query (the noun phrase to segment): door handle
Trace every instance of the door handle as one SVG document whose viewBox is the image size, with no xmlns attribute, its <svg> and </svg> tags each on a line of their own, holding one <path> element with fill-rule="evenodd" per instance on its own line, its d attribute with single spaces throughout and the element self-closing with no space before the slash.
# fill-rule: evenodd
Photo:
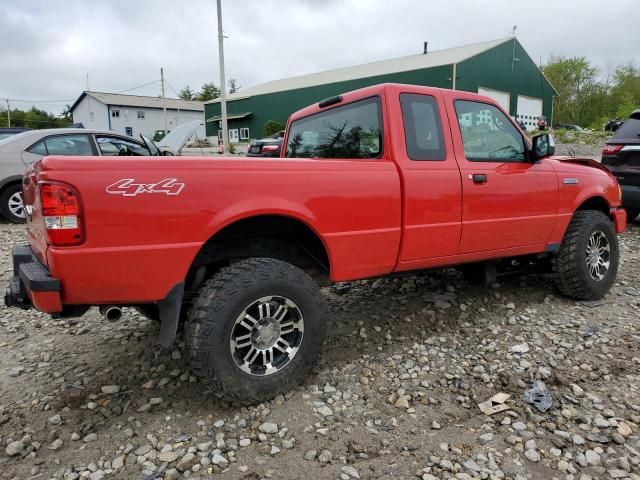
<svg viewBox="0 0 640 480">
<path fill-rule="evenodd" d="M 487 175 L 485 174 L 474 174 L 471 176 L 474 183 L 478 184 L 482 184 L 487 183 Z"/>
</svg>

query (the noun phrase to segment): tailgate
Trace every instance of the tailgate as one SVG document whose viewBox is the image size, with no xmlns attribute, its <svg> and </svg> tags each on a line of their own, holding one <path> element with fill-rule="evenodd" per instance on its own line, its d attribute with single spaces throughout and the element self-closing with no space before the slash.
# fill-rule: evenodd
<svg viewBox="0 0 640 480">
<path fill-rule="evenodd" d="M 42 216 L 42 211 L 38 186 L 38 177 L 43 163 L 40 161 L 34 163 L 27 171 L 23 179 L 23 200 L 25 207 L 27 230 L 27 239 L 34 253 L 43 264 L 47 267 L 47 259 L 46 255 L 48 246 L 46 230 Z"/>
</svg>

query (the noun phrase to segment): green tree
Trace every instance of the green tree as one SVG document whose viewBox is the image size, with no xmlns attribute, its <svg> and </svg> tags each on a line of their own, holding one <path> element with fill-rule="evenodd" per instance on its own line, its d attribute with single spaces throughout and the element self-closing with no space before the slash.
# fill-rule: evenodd
<svg viewBox="0 0 640 480">
<path fill-rule="evenodd" d="M 280 131 L 285 129 L 285 125 L 284 123 L 273 120 L 268 120 L 265 124 L 263 130 L 264 136 L 267 137 L 272 135 Z"/>
<path fill-rule="evenodd" d="M 180 99 L 189 101 L 195 99 L 197 94 L 191 89 L 189 85 L 188 85 L 183 88 L 182 88 L 178 94 L 178 95 Z"/>
<path fill-rule="evenodd" d="M 232 78 L 233 79 L 229 79 L 228 83 L 229 89 L 229 94 L 232 94 L 237 92 L 237 91 L 242 87 L 237 84 L 237 80 Z"/>
<path fill-rule="evenodd" d="M 220 89 L 212 82 L 203 84 L 200 91 L 196 96 L 195 100 L 200 101 L 209 101 L 218 98 L 220 95 Z"/>
<path fill-rule="evenodd" d="M 557 89 L 559 94 L 554 107 L 555 122 L 560 123 L 589 124 L 593 119 L 594 113 L 589 111 L 594 96 L 603 94 L 602 85 L 597 79 L 598 69 L 594 66 L 584 57 L 574 57 L 552 56 L 550 61 L 541 68 L 546 76 Z"/>
<path fill-rule="evenodd" d="M 71 119 L 66 115 L 55 115 L 33 106 L 30 110 L 11 109 L 11 127 L 25 127 L 37 129 L 48 128 L 62 128 L 70 125 Z M 0 125 L 4 126 L 8 126 L 7 111 L 0 111 Z"/>
</svg>

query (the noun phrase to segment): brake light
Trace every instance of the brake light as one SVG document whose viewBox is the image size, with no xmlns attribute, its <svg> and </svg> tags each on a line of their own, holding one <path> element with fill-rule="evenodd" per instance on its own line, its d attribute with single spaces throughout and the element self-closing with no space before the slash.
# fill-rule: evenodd
<svg viewBox="0 0 640 480">
<path fill-rule="evenodd" d="M 61 184 L 52 184 L 46 183 L 40 185 L 40 196 L 42 209 L 42 213 L 48 237 L 48 243 L 51 245 L 63 246 L 76 245 L 82 243 L 84 239 L 81 217 L 81 209 L 79 197 L 75 191 L 69 186 Z"/>
<path fill-rule="evenodd" d="M 623 147 L 623 145 L 605 145 L 603 149 L 602 150 L 602 155 L 611 155 L 615 154 L 620 151 Z"/>
<path fill-rule="evenodd" d="M 262 150 L 264 152 L 272 152 L 276 151 L 281 147 L 278 145 L 263 145 Z"/>
</svg>

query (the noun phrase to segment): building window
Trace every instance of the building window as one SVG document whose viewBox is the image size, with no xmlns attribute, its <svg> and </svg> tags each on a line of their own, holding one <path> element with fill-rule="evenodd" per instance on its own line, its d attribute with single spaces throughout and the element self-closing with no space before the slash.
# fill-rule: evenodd
<svg viewBox="0 0 640 480">
<path fill-rule="evenodd" d="M 93 121 L 94 121 L 94 112 L 90 112 L 90 120 Z"/>
<path fill-rule="evenodd" d="M 137 118 L 140 119 L 144 119 L 145 117 L 145 112 L 143 111 L 137 111 Z"/>
<path fill-rule="evenodd" d="M 249 128 L 241 128 L 240 131 L 240 139 L 243 140 L 248 140 L 249 138 Z"/>
<path fill-rule="evenodd" d="M 125 134 L 129 136 L 133 136 L 133 131 L 132 127 L 125 127 Z"/>
<path fill-rule="evenodd" d="M 112 118 L 119 118 L 120 116 L 120 110 L 112 110 L 111 113 Z"/>
</svg>

